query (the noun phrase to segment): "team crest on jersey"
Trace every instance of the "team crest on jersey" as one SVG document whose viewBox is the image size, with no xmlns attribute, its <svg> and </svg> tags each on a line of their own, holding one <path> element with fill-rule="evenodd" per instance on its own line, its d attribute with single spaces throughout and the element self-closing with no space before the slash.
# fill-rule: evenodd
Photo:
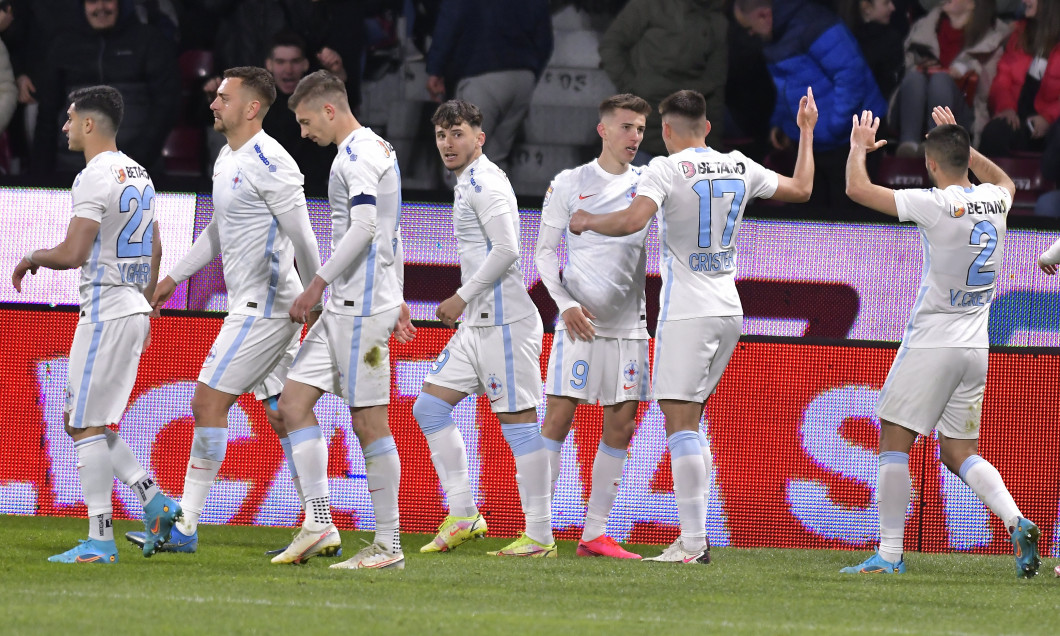
<svg viewBox="0 0 1060 636">
<path fill-rule="evenodd" d="M 208 364 L 214 360 L 216 356 L 216 347 L 211 347 L 211 348 L 205 360 L 204 364 Z"/>
<path fill-rule="evenodd" d="M 685 178 L 691 178 L 695 176 L 697 172 L 695 165 L 689 161 L 681 161 L 679 165 L 683 174 Z"/>
<path fill-rule="evenodd" d="M 951 206 L 950 212 L 950 216 L 954 218 L 960 218 L 966 214 L 967 210 L 965 206 L 961 204 L 955 204 Z"/>
<path fill-rule="evenodd" d="M 502 383 L 496 376 L 491 374 L 487 379 L 485 386 L 491 400 L 499 397 L 502 393 L 504 388 Z"/>
<path fill-rule="evenodd" d="M 231 188 L 234 190 L 238 189 L 242 183 L 243 179 L 242 180 L 241 170 L 237 170 L 236 176 L 232 179 L 232 184 Z"/>
<path fill-rule="evenodd" d="M 127 176 L 126 172 L 124 168 L 119 166 L 112 166 L 111 169 L 113 175 L 118 183 L 121 184 L 127 180 Z"/>
<path fill-rule="evenodd" d="M 626 200 L 631 202 L 636 196 L 637 188 L 636 184 L 633 184 L 630 189 L 626 196 Z"/>
<path fill-rule="evenodd" d="M 482 187 L 478 184 L 476 182 L 474 174 L 475 169 L 473 167 L 470 172 L 470 183 L 475 188 L 475 192 L 479 193 L 482 191 Z"/>
<path fill-rule="evenodd" d="M 377 142 L 383 150 L 386 158 L 389 158 L 391 155 L 392 147 L 389 147 L 387 143 L 386 143 L 381 140 L 377 140 Z"/>
<path fill-rule="evenodd" d="M 553 191 L 553 187 L 550 185 L 547 190 L 543 202 L 542 207 L 547 207 L 551 198 Z"/>
<path fill-rule="evenodd" d="M 358 155 L 352 152 L 351 148 L 348 144 L 345 148 L 346 153 L 348 156 L 350 161 L 353 162 L 357 161 Z"/>
</svg>

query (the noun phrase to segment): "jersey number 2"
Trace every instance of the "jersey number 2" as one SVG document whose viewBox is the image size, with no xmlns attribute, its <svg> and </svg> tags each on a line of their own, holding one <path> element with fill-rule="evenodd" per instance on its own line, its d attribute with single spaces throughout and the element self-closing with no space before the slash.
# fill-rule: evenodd
<svg viewBox="0 0 1060 636">
<path fill-rule="evenodd" d="M 118 258 L 133 258 L 143 256 L 151 256 L 152 252 L 153 232 L 153 224 L 148 224 L 146 228 L 140 228 L 143 224 L 143 209 L 151 209 L 155 192 L 151 186 L 147 186 L 142 194 L 135 186 L 129 185 L 121 194 L 119 212 L 123 214 L 133 212 L 118 236 L 116 249 Z M 133 239 L 137 237 L 141 237 L 137 242 Z"/>
<path fill-rule="evenodd" d="M 970 237 L 970 246 L 980 246 L 983 237 L 987 237 L 987 243 L 981 250 L 969 268 L 967 278 L 967 285 L 971 287 L 993 284 L 996 274 L 994 270 L 983 270 L 996 248 L 998 240 L 997 230 L 988 220 L 979 221 L 973 228 Z"/>
<path fill-rule="evenodd" d="M 698 244 L 700 248 L 712 248 L 711 242 L 712 225 L 711 221 L 712 205 L 714 200 L 722 200 L 729 194 L 733 195 L 721 239 L 721 248 L 727 248 L 731 246 L 735 223 L 745 196 L 746 184 L 742 179 L 704 179 L 694 184 L 693 189 L 699 196 L 700 201 L 699 210 L 699 240 Z"/>
</svg>

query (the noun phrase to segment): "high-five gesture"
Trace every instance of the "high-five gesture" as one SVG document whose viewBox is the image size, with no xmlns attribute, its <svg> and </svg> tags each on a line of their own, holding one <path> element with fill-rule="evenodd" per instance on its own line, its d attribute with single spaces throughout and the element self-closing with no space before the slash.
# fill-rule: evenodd
<svg viewBox="0 0 1060 636">
<path fill-rule="evenodd" d="M 858 115 L 853 115 L 853 124 L 851 136 L 851 147 L 857 149 L 863 149 L 867 152 L 871 152 L 883 147 L 887 144 L 886 140 L 876 140 L 876 134 L 880 125 L 880 121 L 879 117 L 873 117 L 872 111 L 864 110 L 859 119 Z"/>
<path fill-rule="evenodd" d="M 797 124 L 801 131 L 813 131 L 819 115 L 813 95 L 812 87 L 807 87 L 807 94 L 800 99 L 799 108 L 797 115 Z"/>
</svg>

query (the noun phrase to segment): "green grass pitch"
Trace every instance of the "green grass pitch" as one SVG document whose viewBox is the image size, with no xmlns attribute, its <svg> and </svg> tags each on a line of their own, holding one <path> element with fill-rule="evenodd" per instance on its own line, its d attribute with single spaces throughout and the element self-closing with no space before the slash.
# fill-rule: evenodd
<svg viewBox="0 0 1060 636">
<path fill-rule="evenodd" d="M 406 569 L 402 571 L 329 571 L 331 559 L 317 558 L 302 566 L 272 565 L 262 552 L 287 543 L 291 529 L 201 525 L 199 551 L 193 555 L 161 553 L 148 560 L 120 536 L 143 526 L 133 522 L 116 522 L 120 562 L 116 566 L 53 564 L 45 558 L 70 547 L 86 535 L 84 519 L 0 516 L 0 537 L 5 552 L 0 562 L 0 634 L 156 634 L 299 633 L 416 634 L 661 634 L 1060 634 L 1060 582 L 1051 574 L 1056 559 L 1046 559 L 1037 579 L 1017 581 L 1012 557 L 953 554 L 908 554 L 909 573 L 900 577 L 840 575 L 839 568 L 860 561 L 864 553 L 768 549 L 714 549 L 712 566 L 700 566 L 574 558 L 575 544 L 561 541 L 558 560 L 501 559 L 484 554 L 506 544 L 506 538 L 471 542 L 448 554 L 419 555 L 418 548 L 431 537 L 405 534 Z M 344 554 L 352 557 L 368 533 L 343 532 Z M 631 546 L 642 555 L 658 554 L 660 546 Z"/>
</svg>

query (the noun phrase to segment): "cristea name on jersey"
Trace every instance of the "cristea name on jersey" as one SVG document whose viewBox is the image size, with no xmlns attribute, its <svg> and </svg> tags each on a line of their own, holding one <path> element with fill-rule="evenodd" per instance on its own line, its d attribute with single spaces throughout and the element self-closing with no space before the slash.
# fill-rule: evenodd
<svg viewBox="0 0 1060 636">
<path fill-rule="evenodd" d="M 731 163 L 729 162 L 723 162 L 703 161 L 696 163 L 689 161 L 682 161 L 678 164 L 681 169 L 683 176 L 688 179 L 692 178 L 698 175 L 709 174 L 729 174 L 744 175 L 746 172 L 746 165 L 742 162 Z"/>
<path fill-rule="evenodd" d="M 717 252 L 697 252 L 689 255 L 689 266 L 692 271 L 702 271 L 706 272 L 717 271 L 731 271 L 735 269 L 735 249 L 728 249 L 728 250 Z"/>
</svg>

